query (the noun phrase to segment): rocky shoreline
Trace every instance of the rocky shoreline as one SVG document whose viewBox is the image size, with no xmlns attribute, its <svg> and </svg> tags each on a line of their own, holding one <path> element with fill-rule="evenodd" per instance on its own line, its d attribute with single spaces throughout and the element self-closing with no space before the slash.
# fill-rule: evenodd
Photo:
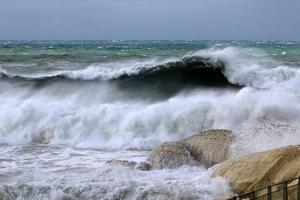
<svg viewBox="0 0 300 200">
<path fill-rule="evenodd" d="M 213 170 L 212 177 L 223 177 L 228 181 L 232 189 L 232 192 L 239 195 L 280 182 L 291 179 L 296 178 L 300 176 L 300 145 L 291 146 L 240 156 L 235 158 L 232 153 L 230 148 L 236 138 L 232 131 L 223 129 L 214 129 L 201 132 L 190 137 L 176 142 L 165 142 L 153 149 L 145 162 L 138 163 L 133 161 L 119 160 L 113 160 L 106 162 L 109 164 L 120 165 L 145 171 L 166 168 L 173 169 L 185 165 L 200 165 Z M 222 200 L 224 197 L 220 197 Z"/>
</svg>

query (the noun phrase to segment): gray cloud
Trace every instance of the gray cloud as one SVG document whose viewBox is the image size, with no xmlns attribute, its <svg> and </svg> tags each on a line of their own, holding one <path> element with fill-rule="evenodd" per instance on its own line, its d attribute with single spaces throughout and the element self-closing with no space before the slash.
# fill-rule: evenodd
<svg viewBox="0 0 300 200">
<path fill-rule="evenodd" d="M 300 28 L 299 24 L 300 18 L 299 12 L 300 4 L 300 0 L 288 0 L 284 1 L 280 0 L 50 0 L 0 0 L 0 39 L 192 39 L 257 40 L 300 40 Z"/>
</svg>

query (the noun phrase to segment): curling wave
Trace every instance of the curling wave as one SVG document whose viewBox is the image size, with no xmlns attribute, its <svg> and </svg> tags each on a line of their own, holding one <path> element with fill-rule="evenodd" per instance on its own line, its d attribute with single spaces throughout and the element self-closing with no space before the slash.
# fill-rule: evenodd
<svg viewBox="0 0 300 200">
<path fill-rule="evenodd" d="M 181 58 L 158 59 L 146 60 L 128 60 L 116 62 L 103 63 L 82 68 L 69 69 L 63 68 L 59 70 L 49 70 L 43 73 L 37 72 L 32 72 L 28 74 L 21 74 L 12 72 L 9 68 L 0 68 L 0 76 L 1 80 L 30 81 L 40 83 L 45 83 L 62 80 L 67 81 L 78 81 L 85 82 L 89 81 L 110 82 L 118 82 L 122 81 L 123 86 L 136 84 L 136 86 L 149 84 L 161 86 L 176 83 L 177 87 L 183 88 L 186 86 L 215 86 L 219 87 L 236 86 L 247 86 L 265 89 L 282 82 L 291 80 L 300 76 L 299 68 L 291 66 L 287 66 L 267 56 L 257 50 L 232 47 L 214 48 L 201 50 L 191 55 L 187 55 Z"/>
<path fill-rule="evenodd" d="M 148 62 L 132 64 L 134 66 L 130 66 L 131 62 L 127 64 L 131 67 L 115 69 L 99 66 L 92 66 L 82 69 L 70 71 L 55 71 L 42 74 L 24 75 L 9 73 L 5 70 L 0 71 L 0 77 L 5 80 L 13 79 L 14 80 L 19 80 L 43 82 L 62 79 L 75 80 L 96 81 L 94 80 L 107 81 L 125 80 L 138 81 L 174 81 L 184 83 L 205 85 L 212 86 L 223 86 L 234 85 L 229 82 L 224 74 L 225 64 L 221 61 L 213 61 L 207 58 L 196 56 L 188 56 L 176 61 L 167 61 L 160 63 L 151 64 Z M 114 64 L 118 66 L 118 63 Z"/>
</svg>

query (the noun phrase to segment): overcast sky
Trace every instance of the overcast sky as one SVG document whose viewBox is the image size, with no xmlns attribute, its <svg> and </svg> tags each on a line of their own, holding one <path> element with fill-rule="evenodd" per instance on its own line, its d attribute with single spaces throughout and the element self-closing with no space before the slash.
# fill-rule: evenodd
<svg viewBox="0 0 300 200">
<path fill-rule="evenodd" d="M 97 39 L 101 40 L 106 39 L 185 39 L 204 40 L 208 39 L 217 40 L 300 40 L 300 0 L 0 0 L 0 39 L 4 40 L 9 39 L 25 39 L 29 40 L 52 39 L 65 39 L 69 40 L 80 39 Z"/>
</svg>

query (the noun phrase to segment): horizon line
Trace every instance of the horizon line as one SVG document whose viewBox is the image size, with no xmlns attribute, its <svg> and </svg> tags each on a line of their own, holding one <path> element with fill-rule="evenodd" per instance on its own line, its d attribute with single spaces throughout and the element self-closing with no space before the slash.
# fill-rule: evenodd
<svg viewBox="0 0 300 200">
<path fill-rule="evenodd" d="M 69 42 L 76 41 L 102 41 L 119 42 L 134 41 L 138 42 L 147 41 L 178 41 L 182 42 L 183 41 L 187 42 L 192 41 L 217 41 L 232 42 L 236 41 L 241 42 L 300 42 L 300 40 L 250 40 L 252 39 L 246 40 L 245 39 L 239 40 L 235 40 L 229 39 L 231 40 L 217 39 L 173 39 L 169 40 L 169 39 L 125 39 L 0 39 L 0 42 L 7 42 L 11 41 L 18 42 L 35 42 L 58 41 L 71 41 Z"/>
</svg>

